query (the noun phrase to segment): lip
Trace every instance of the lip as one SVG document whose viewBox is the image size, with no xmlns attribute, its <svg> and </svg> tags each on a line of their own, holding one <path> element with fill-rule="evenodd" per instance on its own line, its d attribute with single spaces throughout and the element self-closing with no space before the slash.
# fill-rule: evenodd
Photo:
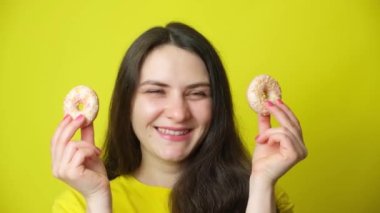
<svg viewBox="0 0 380 213">
<path fill-rule="evenodd" d="M 182 142 L 187 140 L 191 138 L 193 130 L 192 128 L 176 127 L 158 126 L 153 127 L 155 128 L 160 137 L 166 140 L 176 142 Z M 184 134 L 178 135 L 166 134 L 159 130 L 159 129 L 163 129 L 171 131 L 189 131 Z"/>
</svg>

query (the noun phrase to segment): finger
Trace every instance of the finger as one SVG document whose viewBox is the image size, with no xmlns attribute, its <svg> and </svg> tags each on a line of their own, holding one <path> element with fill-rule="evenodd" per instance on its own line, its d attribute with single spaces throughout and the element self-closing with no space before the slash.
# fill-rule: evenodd
<svg viewBox="0 0 380 213">
<path fill-rule="evenodd" d="M 80 148 L 82 149 L 77 149 L 77 150 L 69 163 L 71 168 L 79 167 L 80 166 L 84 166 L 85 160 L 91 158 L 96 158 L 98 157 L 98 153 L 96 149 L 94 148 Z"/>
<path fill-rule="evenodd" d="M 301 126 L 299 121 L 293 111 L 280 99 L 279 98 L 276 102 L 277 106 L 283 110 L 291 121 L 294 126 L 299 127 Z"/>
<path fill-rule="evenodd" d="M 59 124 L 51 140 L 51 153 L 53 156 L 51 157 L 54 157 L 53 153 L 55 153 L 54 151 L 56 146 L 57 140 L 61 134 L 66 125 L 72 120 L 71 116 L 70 115 L 66 115 L 63 119 Z"/>
<path fill-rule="evenodd" d="M 80 142 L 69 142 L 66 146 L 65 150 L 64 151 L 61 160 L 60 158 L 59 164 L 68 164 L 71 160 L 78 148 L 77 145 Z"/>
<path fill-rule="evenodd" d="M 268 101 L 264 104 L 266 104 L 268 110 L 276 119 L 280 124 L 281 126 L 285 127 L 297 135 L 300 135 L 300 129 L 292 124 L 291 120 L 290 119 L 284 111 L 278 106 L 272 102 Z"/>
<path fill-rule="evenodd" d="M 272 134 L 278 133 L 285 134 L 290 134 L 298 140 L 302 140 L 302 138 L 297 134 L 295 134 L 287 128 L 282 126 L 279 126 L 281 127 L 267 129 L 267 130 L 262 133 L 256 137 L 256 140 L 259 140 L 259 143 L 264 137 L 263 137 L 264 135 L 268 137 L 269 136 Z"/>
<path fill-rule="evenodd" d="M 94 130 L 93 123 L 91 123 L 91 124 L 83 128 L 81 128 L 81 140 L 85 142 L 85 143 L 89 143 L 90 144 L 95 145 L 94 140 Z"/>
<path fill-rule="evenodd" d="M 301 140 L 302 144 L 304 144 L 304 140 L 303 139 L 301 123 L 299 121 L 297 117 L 291 109 L 280 99 L 279 98 L 276 102 L 277 106 L 282 109 L 282 111 L 286 114 L 290 121 L 290 124 L 296 131 L 297 136 L 300 138 L 300 142 Z"/>
<path fill-rule="evenodd" d="M 270 120 L 270 115 L 264 115 L 258 114 L 258 122 L 259 134 L 260 134 L 268 129 L 272 128 L 271 127 Z"/>
<path fill-rule="evenodd" d="M 281 135 L 285 137 L 282 138 L 285 140 L 287 139 L 291 141 L 290 142 L 294 144 L 293 146 L 293 148 L 294 146 L 298 153 L 300 153 L 304 152 L 303 150 L 305 149 L 303 144 L 298 137 L 288 130 L 285 128 L 282 127 L 278 128 L 272 128 L 267 130 L 257 137 L 256 140 L 257 142 L 262 144 L 267 143 L 271 145 L 273 141 L 272 142 L 273 138 L 278 138 L 280 134 Z"/>
<path fill-rule="evenodd" d="M 52 164 L 54 164 L 56 160 L 56 156 L 57 144 L 58 139 L 65 127 L 70 123 L 72 119 L 70 115 L 66 115 L 62 121 L 61 121 L 56 130 L 51 140 L 51 152 Z"/>
<path fill-rule="evenodd" d="M 303 138 L 302 130 L 301 125 L 297 117 L 291 109 L 280 99 L 279 98 L 276 102 L 276 106 L 277 106 L 282 109 L 282 110 L 287 116 L 289 118 L 291 127 L 293 127 L 296 131 L 295 133 L 301 138 L 301 142 L 304 143 Z"/>
<path fill-rule="evenodd" d="M 63 164 L 68 164 L 72 159 L 77 150 L 82 149 L 87 149 L 96 150 L 94 151 L 98 154 L 100 154 L 100 150 L 96 147 L 91 144 L 82 142 L 69 142 L 67 145 L 63 155 L 62 159 L 60 163 Z"/>
<path fill-rule="evenodd" d="M 301 150 L 297 147 L 295 143 L 293 142 L 294 140 L 291 135 L 283 134 L 279 133 L 276 133 L 272 134 L 263 140 L 266 140 L 268 145 L 269 145 L 271 146 L 279 144 L 280 154 L 287 156 L 290 156 L 298 158 L 301 154 Z"/>
<path fill-rule="evenodd" d="M 307 157 L 307 152 L 306 148 L 298 143 L 294 143 L 290 135 L 286 135 L 276 134 L 269 138 L 268 144 L 279 143 L 280 145 L 280 150 L 282 150 L 284 154 L 286 153 L 290 154 L 285 156 L 287 158 L 293 159 L 295 163 Z"/>
<path fill-rule="evenodd" d="M 65 116 L 62 121 L 61 121 L 56 129 L 56 130 L 51 140 L 52 145 L 54 145 L 54 143 L 58 138 L 64 128 L 72 119 L 70 115 L 65 115 Z"/>
<path fill-rule="evenodd" d="M 79 148 L 77 146 L 73 153 L 70 153 L 71 156 L 68 155 L 68 158 L 72 158 L 66 163 L 61 163 L 58 170 L 58 177 L 62 179 L 70 180 L 74 180 L 79 177 L 83 175 L 83 172 L 87 169 L 85 163 L 86 159 L 91 158 L 97 156 L 97 152 L 96 149 L 89 147 L 83 147 Z M 73 142 L 75 143 L 79 143 L 81 142 Z"/>
<path fill-rule="evenodd" d="M 75 133 L 85 121 L 84 117 L 81 115 L 76 118 L 77 119 L 71 120 L 70 124 L 69 122 L 62 131 L 62 132 L 57 140 L 56 145 L 56 149 L 54 154 L 56 159 L 61 159 L 66 146 L 69 141 L 71 141 L 71 139 Z"/>
<path fill-rule="evenodd" d="M 267 130 L 262 133 L 256 138 L 257 142 L 262 143 L 267 142 L 269 138 L 273 135 L 278 134 L 285 134 L 283 135 L 292 134 L 287 132 L 286 131 L 284 128 L 280 127 L 277 128 L 271 128 Z"/>
<path fill-rule="evenodd" d="M 68 162 L 72 161 L 71 160 L 78 148 L 77 149 L 77 144 L 79 144 L 79 142 L 72 142 L 70 141 L 65 147 L 65 149 L 62 154 L 61 159 L 57 159 L 53 167 L 53 169 L 55 176 L 56 177 L 60 178 L 64 178 L 68 168 Z"/>
<path fill-rule="evenodd" d="M 273 129 L 273 128 L 268 130 L 258 137 L 258 143 L 265 145 L 265 143 L 271 144 L 274 142 L 279 142 L 282 148 L 290 147 L 290 143 L 292 148 L 297 152 L 300 159 L 304 159 L 307 155 L 308 153 L 304 143 L 303 142 L 297 135 L 294 135 L 289 131 L 283 128 L 277 128 Z M 282 137 L 283 141 L 275 141 L 272 139 L 280 139 L 278 138 Z"/>
<path fill-rule="evenodd" d="M 79 115 L 78 117 L 73 120 L 63 129 L 62 133 L 59 137 L 58 139 L 58 143 L 63 143 L 65 144 L 69 142 L 74 135 L 77 130 L 84 124 L 85 120 L 84 116 L 83 115 Z"/>
</svg>

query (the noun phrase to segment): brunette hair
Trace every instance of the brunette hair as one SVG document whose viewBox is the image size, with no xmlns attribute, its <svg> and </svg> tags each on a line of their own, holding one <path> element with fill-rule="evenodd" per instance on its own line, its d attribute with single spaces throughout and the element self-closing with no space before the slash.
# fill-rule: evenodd
<svg viewBox="0 0 380 213">
<path fill-rule="evenodd" d="M 202 35 L 194 29 L 182 23 L 170 23 L 164 27 L 155 27 L 148 30 L 135 40 L 127 52 L 121 64 L 116 81 L 110 108 L 110 116 L 107 137 L 105 143 L 105 164 L 109 178 L 113 179 L 119 175 L 130 174 L 140 166 L 142 157 L 140 143 L 133 130 L 131 122 L 132 103 L 139 80 L 141 67 L 151 50 L 161 45 L 170 44 L 197 54 L 203 61 L 207 68 L 209 77 L 212 97 L 212 119 L 208 131 L 200 144 L 185 160 L 182 173 L 172 190 L 169 204 L 173 213 L 230 212 L 245 212 L 248 199 L 250 168 L 250 158 L 242 143 L 235 125 L 231 93 L 225 70 L 217 53 L 209 41 Z"/>
</svg>

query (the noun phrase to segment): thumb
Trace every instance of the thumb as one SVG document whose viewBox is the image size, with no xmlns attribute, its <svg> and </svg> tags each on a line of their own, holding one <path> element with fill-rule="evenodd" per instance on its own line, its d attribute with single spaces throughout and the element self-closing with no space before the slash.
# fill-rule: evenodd
<svg viewBox="0 0 380 213">
<path fill-rule="evenodd" d="M 270 115 L 265 116 L 263 115 L 258 114 L 258 122 L 259 134 L 263 133 L 265 130 L 266 132 L 266 130 L 271 128 L 270 119 Z"/>
<path fill-rule="evenodd" d="M 85 127 L 81 128 L 81 140 L 87 143 L 89 143 L 95 145 L 94 138 L 94 130 L 93 123 L 91 123 L 91 124 Z"/>
</svg>

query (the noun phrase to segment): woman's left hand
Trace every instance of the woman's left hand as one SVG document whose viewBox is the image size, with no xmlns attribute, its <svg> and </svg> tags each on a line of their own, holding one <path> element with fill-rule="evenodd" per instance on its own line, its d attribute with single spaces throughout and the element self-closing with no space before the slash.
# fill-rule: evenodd
<svg viewBox="0 0 380 213">
<path fill-rule="evenodd" d="M 284 174 L 296 164 L 307 156 L 307 150 L 304 143 L 300 123 L 292 111 L 280 99 L 275 102 L 267 102 L 266 106 L 271 115 L 266 116 L 258 115 L 259 134 L 256 138 L 256 142 L 257 142 L 252 161 L 252 178 L 266 179 L 264 180 L 274 183 Z M 273 115 L 279 123 L 280 127 L 272 128 L 270 122 L 270 116 Z"/>
</svg>

